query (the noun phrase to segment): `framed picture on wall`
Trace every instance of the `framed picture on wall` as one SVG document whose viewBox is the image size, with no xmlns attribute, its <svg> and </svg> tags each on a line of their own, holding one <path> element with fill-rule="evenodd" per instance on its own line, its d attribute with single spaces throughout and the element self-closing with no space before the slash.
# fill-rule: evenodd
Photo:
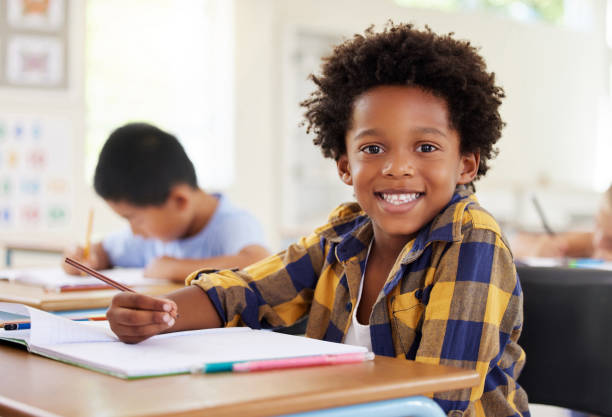
<svg viewBox="0 0 612 417">
<path fill-rule="evenodd" d="M 7 0 L 7 20 L 10 27 L 18 29 L 25 29 L 45 31 L 60 31 L 65 23 L 64 0 Z"/>
<path fill-rule="evenodd" d="M 32 85 L 56 85 L 62 82 L 64 76 L 63 59 L 63 46 L 60 40 L 54 37 L 18 36 L 14 36 L 8 41 L 6 59 L 6 81 L 11 84 Z"/>
<path fill-rule="evenodd" d="M 68 85 L 67 65 L 68 61 L 68 7 L 70 2 L 66 0 L 7 0 L 0 2 L 0 87 L 20 87 L 42 89 L 66 89 Z"/>
</svg>

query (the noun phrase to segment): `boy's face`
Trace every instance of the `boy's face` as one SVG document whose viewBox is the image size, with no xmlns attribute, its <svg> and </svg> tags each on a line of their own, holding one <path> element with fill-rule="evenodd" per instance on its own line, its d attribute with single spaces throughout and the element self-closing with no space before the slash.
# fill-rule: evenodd
<svg viewBox="0 0 612 417">
<path fill-rule="evenodd" d="M 355 99 L 351 122 L 345 137 L 347 152 L 337 161 L 340 178 L 347 184 L 353 186 L 357 201 L 373 221 L 376 237 L 400 238 L 406 240 L 434 218 L 449 202 L 457 185 L 470 183 L 478 172 L 479 156 L 473 153 L 461 155 L 459 133 L 450 127 L 446 101 L 416 87 L 398 86 L 379 86 L 367 91 Z"/>
<path fill-rule="evenodd" d="M 106 201 L 113 211 L 128 221 L 132 230 L 133 234 L 147 238 L 153 238 L 165 241 L 171 241 L 181 237 L 185 234 L 186 224 L 181 213 L 174 205 L 175 203 L 172 199 L 168 199 L 163 205 L 141 206 L 134 205 L 124 201 L 117 202 L 108 200 Z"/>
<path fill-rule="evenodd" d="M 601 207 L 596 217 L 596 228 L 593 236 L 594 258 L 612 260 L 612 210 L 608 207 Z"/>
</svg>

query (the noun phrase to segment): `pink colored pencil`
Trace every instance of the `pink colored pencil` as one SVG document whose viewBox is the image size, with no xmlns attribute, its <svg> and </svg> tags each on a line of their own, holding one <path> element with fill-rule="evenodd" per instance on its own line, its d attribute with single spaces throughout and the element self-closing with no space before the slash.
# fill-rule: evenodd
<svg viewBox="0 0 612 417">
<path fill-rule="evenodd" d="M 370 352 L 362 352 L 358 353 L 353 353 L 329 355 L 322 355 L 299 357 L 294 358 L 252 361 L 237 363 L 233 364 L 232 370 L 236 372 L 249 372 L 269 370 L 316 366 L 338 364 L 346 364 L 357 363 L 374 359 L 374 353 Z"/>
</svg>

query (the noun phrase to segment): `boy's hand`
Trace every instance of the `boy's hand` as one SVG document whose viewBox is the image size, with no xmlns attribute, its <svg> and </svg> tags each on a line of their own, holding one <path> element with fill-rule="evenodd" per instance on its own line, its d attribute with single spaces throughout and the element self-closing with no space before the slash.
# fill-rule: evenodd
<svg viewBox="0 0 612 417">
<path fill-rule="evenodd" d="M 183 282 L 185 278 L 191 270 L 186 273 L 182 270 L 184 269 L 178 259 L 166 256 L 165 256 L 154 259 L 146 267 L 143 273 L 145 277 L 157 278 L 173 280 Z"/>
<path fill-rule="evenodd" d="M 177 304 L 172 300 L 161 298 L 156 298 L 141 294 L 123 292 L 113 297 L 111 305 L 106 315 L 112 330 L 118 337 L 123 342 L 132 344 L 140 342 L 150 337 L 168 330 L 174 326 L 178 313 Z"/>
<path fill-rule="evenodd" d="M 593 258 L 598 259 L 600 259 L 608 261 L 612 261 L 612 250 L 603 249 L 599 248 L 595 248 L 593 255 Z"/>
<path fill-rule="evenodd" d="M 82 246 L 78 246 L 67 249 L 63 253 L 63 257 L 68 257 L 73 259 L 87 266 L 92 267 L 84 259 L 84 251 Z M 61 264 L 63 270 L 67 273 L 73 275 L 80 275 L 81 271 L 77 269 L 62 261 Z"/>
<path fill-rule="evenodd" d="M 91 268 L 99 270 L 100 269 L 106 269 L 110 267 L 110 261 L 101 243 L 97 243 L 92 246 L 88 258 L 85 260 L 83 247 L 79 246 L 73 247 L 68 249 L 63 253 L 64 257 L 69 257 Z M 81 271 L 62 261 L 61 265 L 65 272 L 72 275 L 84 275 Z"/>
</svg>

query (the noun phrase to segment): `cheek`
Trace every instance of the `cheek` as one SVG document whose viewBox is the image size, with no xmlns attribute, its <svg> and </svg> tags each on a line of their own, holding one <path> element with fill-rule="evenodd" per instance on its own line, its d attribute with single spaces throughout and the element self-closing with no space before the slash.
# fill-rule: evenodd
<svg viewBox="0 0 612 417">
<path fill-rule="evenodd" d="M 430 183 L 435 184 L 439 189 L 450 190 L 454 190 L 458 179 L 458 175 L 456 170 L 452 167 L 450 167 L 446 164 L 437 164 L 434 166 L 429 166 L 424 175 Z"/>
</svg>

